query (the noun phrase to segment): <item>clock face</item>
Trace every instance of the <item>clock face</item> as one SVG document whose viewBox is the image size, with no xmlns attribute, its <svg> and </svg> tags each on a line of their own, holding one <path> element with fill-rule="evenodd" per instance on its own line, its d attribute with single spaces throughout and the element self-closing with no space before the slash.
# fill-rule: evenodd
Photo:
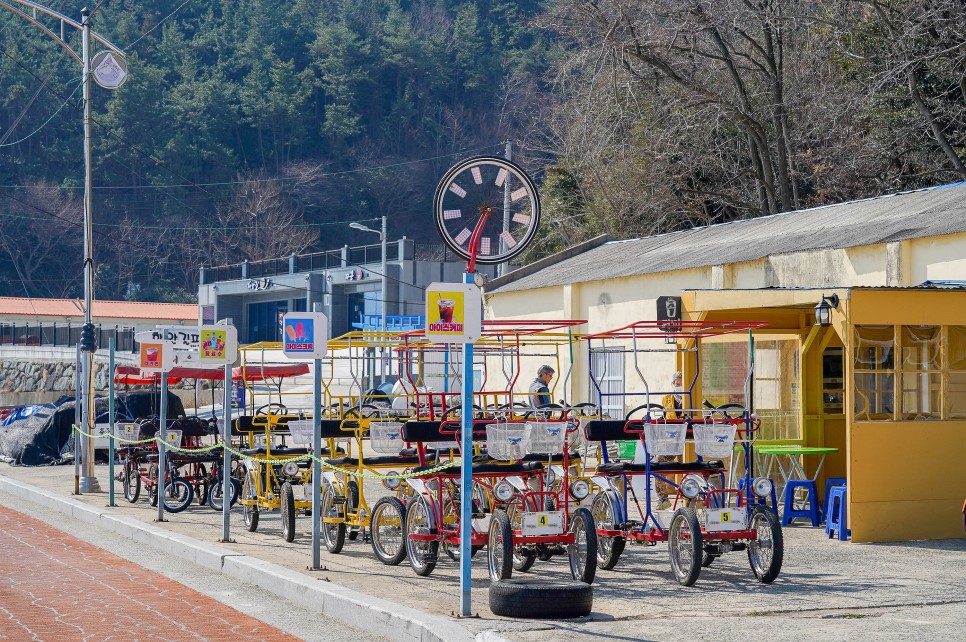
<svg viewBox="0 0 966 642">
<path fill-rule="evenodd" d="M 472 258 L 474 233 L 479 232 L 476 248 L 477 263 L 490 264 L 504 262 L 523 251 L 533 239 L 539 223 L 540 205 L 536 187 L 524 171 L 512 162 L 496 157 L 475 157 L 459 163 L 449 170 L 438 186 L 434 202 L 436 224 L 443 241 L 452 251 L 466 259 Z"/>
</svg>

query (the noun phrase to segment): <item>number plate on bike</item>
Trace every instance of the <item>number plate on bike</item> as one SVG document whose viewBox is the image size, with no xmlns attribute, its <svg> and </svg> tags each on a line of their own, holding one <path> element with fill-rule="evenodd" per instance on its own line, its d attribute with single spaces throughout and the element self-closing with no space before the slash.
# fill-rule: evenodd
<svg viewBox="0 0 966 642">
<path fill-rule="evenodd" d="M 564 520 L 562 511 L 555 511 L 551 512 L 532 512 L 524 513 L 522 517 L 521 532 L 523 536 L 556 535 L 564 533 Z"/>
<path fill-rule="evenodd" d="M 719 509 L 705 509 L 703 512 L 706 519 L 706 523 L 705 527 L 707 531 L 736 531 L 745 529 L 745 509 L 731 508 L 721 508 Z"/>
</svg>

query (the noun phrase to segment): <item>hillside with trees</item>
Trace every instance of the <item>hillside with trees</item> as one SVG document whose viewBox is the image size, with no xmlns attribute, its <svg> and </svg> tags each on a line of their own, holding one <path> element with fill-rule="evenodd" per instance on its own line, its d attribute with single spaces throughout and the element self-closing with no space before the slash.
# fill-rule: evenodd
<svg viewBox="0 0 966 642">
<path fill-rule="evenodd" d="M 371 235 L 353 236 L 346 223 L 388 216 L 390 234 L 435 242 L 429 203 L 439 177 L 458 159 L 477 154 L 502 154 L 505 140 L 513 140 L 513 154 L 540 182 L 545 219 L 528 261 L 603 232 L 624 238 L 749 217 L 966 179 L 966 4 L 961 0 L 704 0 L 462 0 L 275 0 L 191 2 L 107 0 L 94 17 L 94 29 L 127 52 L 130 79 L 117 91 L 94 88 L 95 295 L 103 299 L 192 300 L 199 268 L 374 241 Z M 82 147 L 80 67 L 49 38 L 14 14 L 0 10 L 0 296 L 77 297 L 82 290 Z M 48 5 L 77 19 L 67 2 Z"/>
</svg>

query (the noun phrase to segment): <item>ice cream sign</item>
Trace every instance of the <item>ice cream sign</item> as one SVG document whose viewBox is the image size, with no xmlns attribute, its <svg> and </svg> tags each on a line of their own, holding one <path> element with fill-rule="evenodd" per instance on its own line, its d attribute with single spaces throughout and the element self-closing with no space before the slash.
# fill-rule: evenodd
<svg viewBox="0 0 966 642">
<path fill-rule="evenodd" d="M 427 287 L 426 328 L 426 337 L 436 341 L 451 343 L 472 343 L 480 338 L 482 322 L 482 294 L 475 284 L 435 283 Z"/>
<path fill-rule="evenodd" d="M 139 366 L 143 371 L 154 372 L 169 370 L 172 368 L 173 349 L 170 343 L 162 341 L 139 341 Z"/>
<path fill-rule="evenodd" d="M 283 318 L 283 353 L 290 358 L 320 358 L 326 355 L 328 335 L 327 317 L 323 313 L 311 312 L 286 313 Z"/>
</svg>

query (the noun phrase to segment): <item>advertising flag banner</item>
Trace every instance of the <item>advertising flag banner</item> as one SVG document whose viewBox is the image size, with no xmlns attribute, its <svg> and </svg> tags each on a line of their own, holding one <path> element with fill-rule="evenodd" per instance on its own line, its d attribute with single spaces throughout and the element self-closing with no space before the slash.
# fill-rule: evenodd
<svg viewBox="0 0 966 642">
<path fill-rule="evenodd" d="M 479 287 L 474 284 L 450 283 L 433 283 L 427 288 L 426 327 L 426 338 L 445 343 L 472 343 L 480 339 L 482 327 L 482 295 Z"/>
<path fill-rule="evenodd" d="M 315 312 L 298 312 L 285 314 L 282 321 L 283 337 L 283 351 L 286 356 L 292 358 L 322 358 L 326 355 L 328 336 L 328 327 L 327 318 L 324 314 Z"/>
</svg>

